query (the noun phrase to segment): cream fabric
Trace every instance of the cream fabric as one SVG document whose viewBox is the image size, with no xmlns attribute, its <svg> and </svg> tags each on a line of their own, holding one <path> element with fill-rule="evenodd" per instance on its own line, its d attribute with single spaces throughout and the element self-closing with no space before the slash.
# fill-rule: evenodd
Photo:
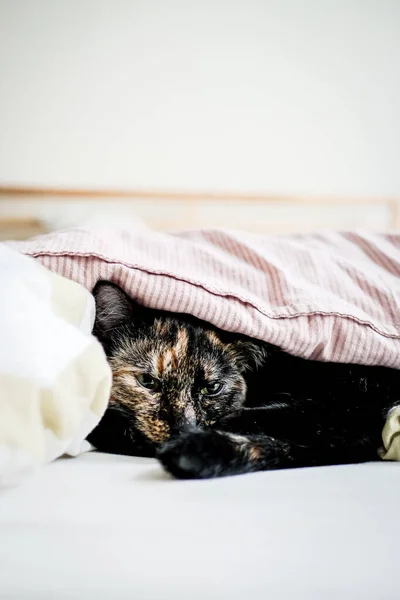
<svg viewBox="0 0 400 600">
<path fill-rule="evenodd" d="M 89 446 L 85 438 L 102 417 L 107 405 L 111 382 L 111 374 L 102 347 L 91 334 L 95 310 L 93 296 L 81 286 L 49 271 L 33 260 L 15 252 L 0 243 L 0 275 L 2 287 L 0 298 L 0 485 L 14 483 L 25 473 L 64 454 L 76 455 Z"/>
<path fill-rule="evenodd" d="M 380 454 L 384 460 L 400 460 L 400 406 L 397 406 L 389 412 L 382 434 L 382 436 L 384 447 Z"/>
</svg>

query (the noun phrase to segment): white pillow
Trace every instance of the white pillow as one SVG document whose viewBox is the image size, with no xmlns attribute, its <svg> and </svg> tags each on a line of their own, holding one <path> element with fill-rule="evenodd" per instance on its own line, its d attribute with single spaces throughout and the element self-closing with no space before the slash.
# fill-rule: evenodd
<svg viewBox="0 0 400 600">
<path fill-rule="evenodd" d="M 48 271 L 37 262 L 0 244 L 0 276 L 1 280 L 0 311 L 1 344 L 0 349 L 0 485 L 14 483 L 25 473 L 64 454 L 74 455 L 91 446 L 84 441 L 89 432 L 97 425 L 107 406 L 111 384 L 111 373 L 102 347 L 91 334 L 95 310 L 93 296 L 80 285 Z"/>
</svg>

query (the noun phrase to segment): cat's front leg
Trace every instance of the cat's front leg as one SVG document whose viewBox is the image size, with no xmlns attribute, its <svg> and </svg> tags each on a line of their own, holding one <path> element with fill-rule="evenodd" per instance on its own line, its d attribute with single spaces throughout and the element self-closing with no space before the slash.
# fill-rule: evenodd
<svg viewBox="0 0 400 600">
<path fill-rule="evenodd" d="M 166 470 L 178 478 L 209 478 L 258 471 L 299 466 L 311 460 L 305 456 L 306 449 L 292 441 L 288 441 L 286 437 L 290 432 L 295 438 L 298 427 L 305 426 L 307 420 L 301 418 L 301 413 L 295 418 L 293 408 L 283 403 L 275 403 L 261 408 L 245 408 L 218 422 L 215 429 L 200 430 L 196 429 L 182 433 L 162 446 L 158 453 L 158 457 Z"/>
<path fill-rule="evenodd" d="M 195 430 L 186 432 L 164 444 L 158 452 L 158 457 L 166 470 L 176 477 L 185 479 L 218 477 L 267 470 L 300 466 L 305 459 L 301 460 L 301 456 L 305 451 L 300 448 L 295 448 L 293 443 L 264 435 L 253 435 L 249 436 L 209 429 L 210 430 Z"/>
</svg>

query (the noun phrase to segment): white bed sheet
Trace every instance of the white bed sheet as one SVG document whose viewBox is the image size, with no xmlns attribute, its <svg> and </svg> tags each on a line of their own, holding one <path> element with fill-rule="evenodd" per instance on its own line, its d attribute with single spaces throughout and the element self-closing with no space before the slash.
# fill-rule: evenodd
<svg viewBox="0 0 400 600">
<path fill-rule="evenodd" d="M 399 533 L 400 463 L 382 463 L 261 473 L 217 480 L 184 482 L 170 479 L 153 460 L 89 453 L 73 459 L 61 459 L 46 467 L 19 487 L 0 492 L 0 600 L 55 599 L 215 600 L 243 598 L 251 600 L 314 600 L 398 599 L 400 595 L 397 573 Z"/>
</svg>

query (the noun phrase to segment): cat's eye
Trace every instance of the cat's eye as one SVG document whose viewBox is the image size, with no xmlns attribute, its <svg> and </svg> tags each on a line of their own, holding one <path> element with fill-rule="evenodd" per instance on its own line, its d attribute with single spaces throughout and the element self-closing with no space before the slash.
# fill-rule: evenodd
<svg viewBox="0 0 400 600">
<path fill-rule="evenodd" d="M 216 396 L 221 392 L 223 388 L 223 384 L 218 382 L 210 382 L 205 385 L 200 391 L 201 395 L 206 396 Z"/>
<path fill-rule="evenodd" d="M 160 381 L 155 378 L 145 373 L 140 374 L 136 375 L 136 378 L 139 384 L 143 387 L 147 389 L 152 391 L 156 391 L 158 390 L 160 386 Z"/>
</svg>

